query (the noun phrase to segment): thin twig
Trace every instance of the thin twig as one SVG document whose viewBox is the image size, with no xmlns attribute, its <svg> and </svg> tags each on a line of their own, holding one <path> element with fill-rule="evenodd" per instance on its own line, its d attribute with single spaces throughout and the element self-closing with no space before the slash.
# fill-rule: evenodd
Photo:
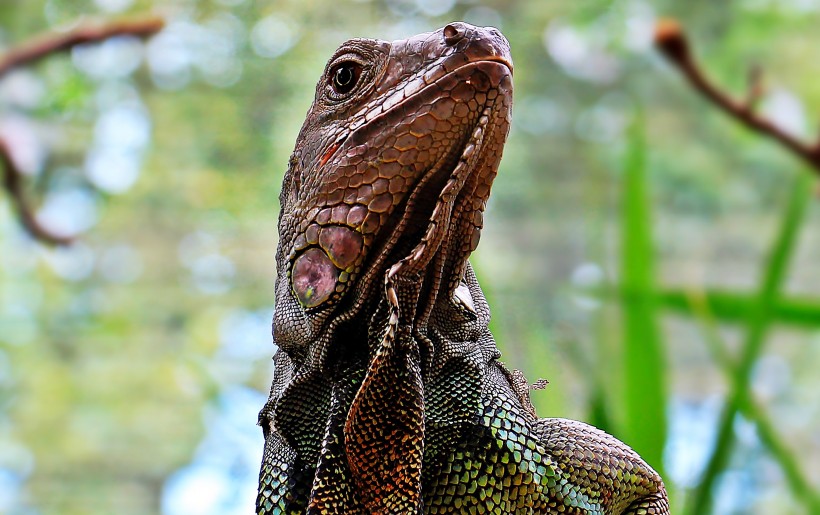
<svg viewBox="0 0 820 515">
<path fill-rule="evenodd" d="M 151 36 L 163 28 L 165 22 L 159 17 L 149 17 L 141 19 L 116 21 L 100 24 L 86 24 L 64 33 L 50 33 L 39 36 L 16 46 L 6 51 L 4 55 L 0 57 L 0 77 L 15 68 L 31 64 L 53 54 L 68 50 L 78 45 L 102 41 L 117 36 L 129 35 L 143 38 Z"/>
<path fill-rule="evenodd" d="M 0 78 L 13 69 L 32 64 L 51 55 L 68 50 L 78 45 L 103 41 L 112 37 L 128 35 L 144 38 L 153 35 L 163 28 L 165 22 L 159 17 L 147 17 L 149 18 L 116 21 L 100 24 L 86 24 L 64 33 L 51 33 L 37 37 L 9 49 L 0 58 Z M 11 198 L 21 224 L 33 238 L 52 245 L 69 245 L 73 239 L 55 234 L 40 224 L 37 220 L 33 210 L 24 193 L 22 185 L 24 177 L 14 161 L 8 144 L 0 138 L 0 164 L 3 170 L 3 186 Z"/>
<path fill-rule="evenodd" d="M 58 235 L 47 229 L 39 223 L 23 191 L 22 184 L 23 176 L 13 159 L 8 146 L 4 140 L 0 139 L 0 163 L 3 169 L 3 186 L 11 198 L 20 222 L 30 235 L 36 239 L 52 245 L 66 245 L 71 243 L 73 238 Z"/>
<path fill-rule="evenodd" d="M 807 162 L 818 175 L 820 175 L 820 141 L 813 143 L 803 141 L 779 128 L 774 122 L 758 114 L 755 109 L 760 95 L 760 72 L 753 71 L 750 77 L 749 91 L 744 101 L 739 101 L 722 91 L 709 80 L 693 57 L 688 40 L 679 23 L 672 19 L 665 19 L 658 22 L 655 28 L 655 45 L 668 60 L 678 68 L 693 87 L 705 97 L 749 128 L 774 139 Z"/>
</svg>

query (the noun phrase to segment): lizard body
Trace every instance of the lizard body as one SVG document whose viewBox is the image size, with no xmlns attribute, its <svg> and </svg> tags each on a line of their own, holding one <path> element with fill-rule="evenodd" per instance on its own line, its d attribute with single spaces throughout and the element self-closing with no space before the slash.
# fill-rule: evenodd
<svg viewBox="0 0 820 515">
<path fill-rule="evenodd" d="M 297 141 L 282 188 L 273 337 L 278 348 L 270 397 L 259 416 L 266 440 L 257 501 L 258 515 L 301 513 L 483 513 L 668 514 L 668 504 L 662 480 L 633 450 L 614 438 L 584 423 L 561 419 L 538 419 L 519 378 L 504 368 L 488 326 L 490 310 L 467 259 L 478 243 L 484 211 L 509 128 L 512 103 L 512 63 L 507 40 L 495 29 L 453 23 L 437 31 L 394 42 L 358 39 L 343 43 L 329 61 Z"/>
</svg>

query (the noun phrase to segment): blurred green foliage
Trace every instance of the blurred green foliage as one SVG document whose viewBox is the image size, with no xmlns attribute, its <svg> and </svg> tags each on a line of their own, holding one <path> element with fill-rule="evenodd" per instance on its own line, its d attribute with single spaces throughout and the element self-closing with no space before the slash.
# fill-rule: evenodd
<svg viewBox="0 0 820 515">
<path fill-rule="evenodd" d="M 676 512 L 725 513 L 816 513 L 820 473 L 820 378 L 820 209 L 815 194 L 818 182 L 779 146 L 743 129 L 697 97 L 650 47 L 654 18 L 676 15 L 690 31 L 696 51 L 716 81 L 741 94 L 750 64 L 763 66 L 768 91 L 761 107 L 783 127 L 809 136 L 820 107 L 820 61 L 813 59 L 820 8 L 818 0 L 690 1 L 520 0 L 279 0 L 0 0 L 0 49 L 46 30 L 64 30 L 87 16 L 165 15 L 169 26 L 146 43 L 125 37 L 57 56 L 0 80 L 0 136 L 11 142 L 45 225 L 81 237 L 74 247 L 50 250 L 22 233 L 5 198 L 0 198 L 0 512 L 15 514 L 249 513 L 262 440 L 254 418 L 264 399 L 272 372 L 270 336 L 279 187 L 285 165 L 323 65 L 338 44 L 349 37 L 399 38 L 438 27 L 454 19 L 500 27 L 511 42 L 516 68 L 515 120 L 486 218 L 483 241 L 473 260 L 493 309 L 493 329 L 508 364 L 552 384 L 533 398 L 541 415 L 586 419 L 625 439 L 665 473 Z M 720 462 L 707 485 L 697 490 L 722 422 Z"/>
</svg>

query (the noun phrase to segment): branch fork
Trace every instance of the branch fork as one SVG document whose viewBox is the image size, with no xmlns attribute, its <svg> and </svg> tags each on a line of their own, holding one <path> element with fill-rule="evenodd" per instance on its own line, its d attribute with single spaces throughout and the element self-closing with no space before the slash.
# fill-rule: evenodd
<svg viewBox="0 0 820 515">
<path fill-rule="evenodd" d="M 731 116 L 752 130 L 774 139 L 806 162 L 816 174 L 820 177 L 820 138 L 812 142 L 806 142 L 783 130 L 773 121 L 757 113 L 757 107 L 764 92 L 761 69 L 753 66 L 749 73 L 747 94 L 742 100 L 738 100 L 720 89 L 708 78 L 693 56 L 688 39 L 680 24 L 675 19 L 662 19 L 656 24 L 654 38 L 655 45 L 668 61 L 677 67 L 695 90 Z"/>
<path fill-rule="evenodd" d="M 146 38 L 160 31 L 164 25 L 164 21 L 157 17 L 142 18 L 81 25 L 70 31 L 63 33 L 52 33 L 40 36 L 7 50 L 4 55 L 0 55 L 0 79 L 14 69 L 30 65 L 45 58 L 60 52 L 67 51 L 78 45 L 99 42 L 118 36 L 130 35 L 135 37 Z M 2 184 L 11 199 L 21 225 L 34 239 L 52 245 L 69 245 L 73 238 L 57 234 L 43 226 L 37 219 L 33 209 L 23 190 L 24 175 L 16 164 L 8 142 L 0 137 L 0 166 L 3 172 Z"/>
</svg>

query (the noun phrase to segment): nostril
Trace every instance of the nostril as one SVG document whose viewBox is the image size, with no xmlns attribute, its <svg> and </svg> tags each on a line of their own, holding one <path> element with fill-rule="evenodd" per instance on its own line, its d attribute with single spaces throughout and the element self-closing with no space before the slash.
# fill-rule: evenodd
<svg viewBox="0 0 820 515">
<path fill-rule="evenodd" d="M 449 45 L 453 45 L 463 38 L 465 34 L 464 27 L 456 24 L 449 24 L 443 28 L 443 32 L 445 43 Z"/>
</svg>

